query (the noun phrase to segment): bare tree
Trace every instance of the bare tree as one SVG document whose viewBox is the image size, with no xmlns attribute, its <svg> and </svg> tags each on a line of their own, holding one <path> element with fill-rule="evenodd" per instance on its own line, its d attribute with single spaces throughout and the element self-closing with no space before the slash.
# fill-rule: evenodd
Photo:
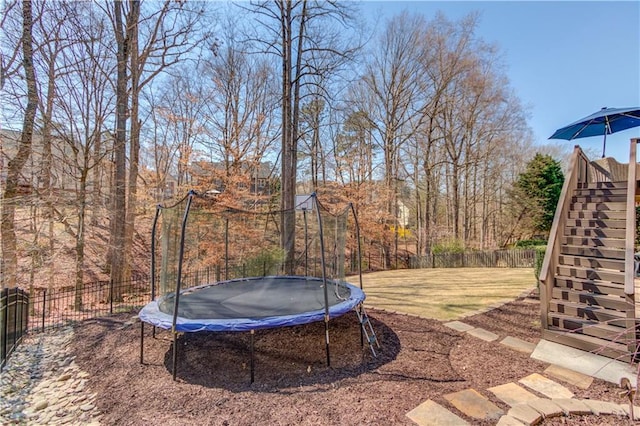
<svg viewBox="0 0 640 426">
<path fill-rule="evenodd" d="M 2 288 L 16 288 L 17 270 L 17 249 L 15 227 L 15 217 L 16 199 L 18 192 L 18 182 L 21 171 L 31 153 L 32 142 L 38 99 L 35 72 L 33 62 L 33 17 L 31 1 L 23 0 L 22 5 L 22 61 L 27 91 L 27 102 L 24 112 L 23 123 L 20 143 L 16 155 L 8 162 L 6 182 L 2 198 L 1 222 L 0 227 L 2 235 L 2 259 L 0 271 L 2 275 Z"/>
<path fill-rule="evenodd" d="M 244 179 L 247 189 L 251 185 L 250 181 L 255 178 L 265 155 L 272 146 L 277 135 L 272 112 L 277 106 L 277 89 L 270 64 L 262 57 L 246 53 L 251 47 L 249 43 L 237 41 L 237 22 L 231 21 L 226 23 L 222 33 L 225 38 L 224 44 L 220 46 L 215 55 L 211 55 L 203 64 L 203 74 L 207 77 L 205 85 L 207 96 L 211 99 L 206 105 L 204 122 L 209 138 L 201 144 L 209 151 L 205 156 L 216 162 L 217 166 L 211 171 L 229 192 L 237 188 L 237 179 Z"/>
<path fill-rule="evenodd" d="M 282 122 L 281 137 L 281 208 L 288 213 L 281 215 L 281 244 L 286 254 L 285 267 L 288 272 L 293 272 L 295 249 L 295 220 L 294 211 L 300 135 L 301 100 L 305 93 L 305 85 L 313 83 L 309 76 L 328 75 L 341 65 L 353 52 L 336 26 L 349 25 L 351 11 L 346 4 L 333 1 L 279 0 L 274 2 L 268 1 L 252 2 L 251 10 L 256 14 L 260 29 L 265 29 L 265 34 L 256 35 L 254 41 L 261 42 L 265 52 L 275 55 L 279 59 L 281 70 L 281 118 Z"/>
<path fill-rule="evenodd" d="M 395 221 L 397 217 L 400 162 L 399 154 L 406 141 L 413 137 L 423 114 L 421 105 L 424 101 L 420 89 L 421 66 L 420 61 L 423 55 L 423 45 L 425 22 L 422 17 L 405 13 L 391 19 L 380 38 L 378 47 L 373 53 L 370 60 L 367 64 L 364 78 L 370 95 L 360 100 L 369 99 L 372 103 L 359 105 L 360 110 L 369 111 L 368 118 L 374 127 L 375 140 L 382 152 L 384 171 L 383 176 L 386 193 L 391 195 L 386 204 L 387 220 L 397 228 Z M 391 236 L 387 235 L 383 243 L 387 264 L 391 264 Z"/>
<path fill-rule="evenodd" d="M 160 4 L 152 3 L 146 8 L 137 0 L 129 0 L 126 5 L 121 1 L 115 1 L 105 10 L 112 22 L 117 46 L 116 115 L 115 152 L 115 175 L 113 188 L 113 214 L 111 222 L 112 243 L 110 249 L 109 262 L 111 266 L 112 281 L 124 281 L 130 274 L 130 267 L 126 260 L 132 246 L 137 202 L 137 186 L 139 165 L 140 139 L 139 99 L 141 92 L 147 84 L 170 67 L 178 63 L 209 37 L 209 33 L 203 30 L 199 26 L 204 15 L 204 4 L 186 3 L 166 1 Z M 130 120 L 129 143 L 129 177 L 127 182 L 126 158 L 127 120 Z M 117 218 L 126 218 L 123 224 Z"/>
<path fill-rule="evenodd" d="M 152 169 L 156 176 L 153 180 L 156 193 L 162 195 L 169 180 L 173 181 L 177 186 L 174 191 L 191 184 L 189 177 L 189 164 L 194 158 L 194 154 L 198 140 L 204 139 L 206 131 L 203 124 L 205 107 L 211 100 L 205 91 L 201 80 L 188 77 L 191 70 L 185 69 L 181 72 L 170 76 L 158 85 L 158 89 L 149 86 L 143 95 L 144 103 L 148 105 L 147 119 L 150 125 L 143 127 L 142 140 L 146 139 L 148 143 L 148 151 L 152 160 Z"/>
<path fill-rule="evenodd" d="M 65 24 L 72 30 L 71 43 L 60 52 L 62 62 L 68 64 L 64 73 L 56 78 L 57 93 L 54 115 L 56 120 L 52 122 L 58 140 L 63 143 L 62 151 L 69 154 L 58 160 L 65 163 L 75 183 L 75 210 L 76 222 L 67 224 L 67 230 L 75 238 L 75 309 L 79 310 L 83 308 L 82 295 L 86 265 L 85 260 L 85 243 L 86 239 L 88 202 L 95 183 L 91 181 L 91 171 L 100 166 L 107 152 L 101 149 L 102 137 L 107 128 L 107 118 L 111 112 L 111 93 L 108 86 L 107 71 L 104 67 L 109 65 L 110 54 L 98 40 L 105 40 L 107 31 L 101 16 L 94 15 L 86 3 L 67 10 Z M 96 210 L 100 205 L 93 205 Z"/>
</svg>

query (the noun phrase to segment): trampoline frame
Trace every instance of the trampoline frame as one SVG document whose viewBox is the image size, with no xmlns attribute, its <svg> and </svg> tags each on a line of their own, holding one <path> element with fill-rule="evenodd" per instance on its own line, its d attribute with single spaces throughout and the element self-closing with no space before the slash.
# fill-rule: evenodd
<svg viewBox="0 0 640 426">
<path fill-rule="evenodd" d="M 181 330 L 177 328 L 179 303 L 182 290 L 182 269 L 184 257 L 184 249 L 186 225 L 193 197 L 198 195 L 193 189 L 184 198 L 174 205 L 187 199 L 186 205 L 181 224 L 177 275 L 176 280 L 176 290 L 174 294 L 174 306 L 171 327 L 171 332 L 173 336 L 172 375 L 174 381 L 176 380 L 178 351 L 177 338 L 179 332 L 196 332 L 200 330 Z M 312 193 L 309 197 L 315 207 L 319 233 L 321 269 L 322 277 L 310 277 L 313 279 L 322 281 L 324 301 L 324 313 L 323 317 L 325 325 L 325 347 L 327 364 L 328 368 L 331 362 L 330 355 L 329 324 L 331 317 L 331 310 L 329 305 L 328 288 L 333 281 L 327 278 L 323 226 L 319 203 L 316 193 Z M 355 309 L 359 319 L 363 313 L 363 308 L 362 304 L 364 300 L 360 233 L 358 220 L 353 204 L 349 203 L 348 207 L 354 219 L 357 244 L 357 271 L 359 279 L 359 288 L 347 283 L 338 283 L 350 289 L 359 290 L 361 299 L 349 309 Z M 151 295 L 152 301 L 149 305 L 156 303 L 156 288 L 155 238 L 158 220 L 163 206 L 158 204 L 152 227 L 151 255 Z M 256 328 L 273 328 L 282 327 L 288 325 L 275 325 L 270 327 L 249 328 L 250 334 L 250 365 L 251 383 L 254 383 L 254 337 Z M 140 363 L 144 365 L 144 327 L 145 321 L 141 317 L 140 342 Z M 303 208 L 305 231 L 305 241 L 307 237 L 307 210 Z M 364 325 L 360 321 L 361 346 L 364 346 Z M 221 282 L 204 285 L 213 286 L 237 280 L 226 280 Z M 340 310 L 333 318 L 349 312 Z M 248 331 L 244 328 L 240 330 L 230 329 L 226 331 Z M 156 325 L 152 323 L 154 339 Z M 307 255 L 307 248 L 305 243 L 305 258 Z M 265 277 L 244 278 L 246 279 L 256 279 Z M 319 321 L 315 319 L 303 323 Z M 226 262 L 229 256 L 225 255 Z M 305 261 L 305 272 L 307 271 Z"/>
</svg>

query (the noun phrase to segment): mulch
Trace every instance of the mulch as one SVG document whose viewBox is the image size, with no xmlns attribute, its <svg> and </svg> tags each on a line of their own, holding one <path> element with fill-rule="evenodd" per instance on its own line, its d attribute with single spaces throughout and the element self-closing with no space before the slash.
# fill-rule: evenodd
<svg viewBox="0 0 640 426">
<path fill-rule="evenodd" d="M 88 388 L 97 394 L 97 405 L 103 414 L 102 424 L 135 425 L 350 425 L 383 424 L 414 425 L 405 414 L 429 398 L 455 412 L 442 395 L 470 388 L 477 390 L 505 411 L 510 408 L 485 389 L 518 380 L 532 373 L 542 373 L 548 365 L 494 342 L 486 342 L 448 328 L 440 321 L 370 309 L 369 314 L 380 344 L 375 358 L 366 344 L 362 346 L 359 325 L 355 313 L 330 320 L 330 367 L 327 366 L 324 323 L 256 331 L 254 344 L 255 380 L 251 383 L 251 337 L 249 333 L 186 333 L 177 337 L 178 357 L 176 380 L 172 380 L 173 340 L 170 332 L 158 329 L 155 338 L 151 338 L 151 327 L 145 326 L 144 363 L 140 364 L 140 323 L 131 321 L 133 313 L 127 313 L 105 319 L 88 320 L 76 329 L 74 348 L 77 364 L 90 374 Z M 464 318 L 463 322 L 495 332 L 502 338 L 510 336 L 533 342 L 540 339 L 539 304 L 521 298 L 488 312 Z M 596 379 L 589 389 L 583 390 L 564 383 L 578 398 L 590 398 L 621 403 L 616 386 Z M 591 415 L 546 420 L 544 424 L 619 424 L 620 419 Z M 465 418 L 473 424 L 493 424 Z"/>
</svg>

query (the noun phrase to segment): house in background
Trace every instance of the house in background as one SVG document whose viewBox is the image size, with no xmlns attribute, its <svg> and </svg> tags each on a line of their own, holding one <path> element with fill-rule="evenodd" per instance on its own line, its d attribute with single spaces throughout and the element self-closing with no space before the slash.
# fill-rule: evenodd
<svg viewBox="0 0 640 426">
<path fill-rule="evenodd" d="M 261 162 L 257 164 L 243 163 L 239 169 L 229 171 L 229 175 L 233 177 L 234 184 L 239 189 L 248 189 L 249 193 L 253 195 L 271 195 L 278 179 L 274 174 L 274 165 L 270 162 Z M 227 169 L 224 163 L 220 162 L 197 161 L 192 164 L 190 169 L 192 186 L 204 192 L 211 191 L 224 192 L 228 184 Z"/>
<path fill-rule="evenodd" d="M 51 149 L 50 174 L 50 188 L 58 192 L 74 190 L 77 182 L 74 176 L 74 166 L 69 160 L 72 156 L 72 148 L 58 137 L 52 137 Z M 29 194 L 44 188 L 43 164 L 44 158 L 44 140 L 42 134 L 34 132 L 32 140 L 31 153 L 21 172 L 17 182 L 20 193 Z M 4 190 L 6 183 L 8 162 L 16 156 L 21 137 L 21 131 L 2 129 L 0 133 L 0 190 Z"/>
</svg>

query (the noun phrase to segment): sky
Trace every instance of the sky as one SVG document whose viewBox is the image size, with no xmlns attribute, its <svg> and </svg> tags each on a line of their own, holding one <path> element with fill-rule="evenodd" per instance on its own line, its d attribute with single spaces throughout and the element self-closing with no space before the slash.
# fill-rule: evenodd
<svg viewBox="0 0 640 426">
<path fill-rule="evenodd" d="M 640 107 L 640 1 L 631 1 L 491 1 L 369 1 L 360 4 L 362 9 L 382 17 L 381 23 L 404 10 L 420 13 L 430 20 L 439 10 L 452 20 L 457 20 L 475 11 L 480 12 L 480 20 L 476 33 L 478 37 L 499 47 L 512 87 L 530 114 L 529 125 L 533 131 L 535 144 L 565 144 L 569 150 L 578 143 L 593 160 L 602 155 L 603 137 L 584 138 L 571 141 L 548 139 L 556 130 L 606 107 Z M 640 127 L 607 136 L 606 155 L 625 163 L 629 162 L 629 139 L 640 136 Z"/>
</svg>

